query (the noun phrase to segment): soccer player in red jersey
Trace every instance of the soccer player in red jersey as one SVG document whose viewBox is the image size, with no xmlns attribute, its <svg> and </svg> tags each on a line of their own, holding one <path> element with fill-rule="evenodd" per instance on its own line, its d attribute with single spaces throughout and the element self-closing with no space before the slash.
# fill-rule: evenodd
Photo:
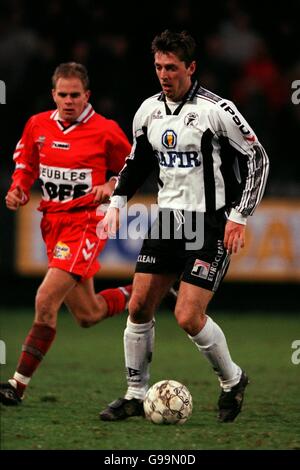
<svg viewBox="0 0 300 470">
<path fill-rule="evenodd" d="M 53 86 L 52 94 L 57 109 L 33 115 L 27 122 L 21 139 L 17 144 L 14 156 L 16 167 L 12 177 L 13 182 L 6 196 L 6 204 L 9 209 L 15 211 L 28 202 L 30 189 L 37 178 L 41 181 L 42 196 L 39 208 L 43 213 L 41 224 L 42 235 L 46 245 L 49 263 L 46 275 L 36 294 L 34 323 L 25 340 L 16 370 L 12 378 L 6 383 L 0 383 L 0 402 L 6 405 L 17 405 L 21 402 L 26 388 L 33 374 L 51 345 L 55 337 L 58 311 L 64 302 L 82 327 L 89 327 L 108 317 L 118 314 L 124 310 L 131 293 L 131 286 L 110 289 L 95 293 L 93 277 L 99 269 L 98 256 L 104 247 L 106 240 L 97 238 L 96 225 L 104 216 L 96 214 L 96 208 L 102 203 L 107 202 L 114 189 L 117 178 L 113 176 L 107 180 L 107 174 L 117 174 L 123 166 L 126 157 L 130 152 L 131 146 L 124 133 L 115 121 L 107 119 L 95 112 L 89 101 L 90 96 L 88 75 L 84 65 L 72 62 L 58 65 L 52 78 Z"/>
</svg>

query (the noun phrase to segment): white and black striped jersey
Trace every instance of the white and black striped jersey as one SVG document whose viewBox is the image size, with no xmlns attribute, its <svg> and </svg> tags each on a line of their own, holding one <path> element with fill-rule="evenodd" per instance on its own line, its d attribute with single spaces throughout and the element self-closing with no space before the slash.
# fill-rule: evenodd
<svg viewBox="0 0 300 470">
<path fill-rule="evenodd" d="M 164 208 L 204 212 L 213 212 L 223 207 L 231 208 L 230 219 L 240 223 L 246 223 L 246 217 L 252 214 L 262 198 L 268 174 L 269 162 L 266 152 L 258 140 L 254 132 L 231 101 L 222 98 L 201 87 L 195 82 L 181 103 L 169 103 L 162 92 L 145 100 L 136 113 L 133 123 L 133 133 L 134 141 L 131 153 L 122 171 L 111 202 L 113 207 L 121 207 L 125 198 L 129 199 L 143 183 L 154 167 L 158 167 L 158 206 Z"/>
</svg>

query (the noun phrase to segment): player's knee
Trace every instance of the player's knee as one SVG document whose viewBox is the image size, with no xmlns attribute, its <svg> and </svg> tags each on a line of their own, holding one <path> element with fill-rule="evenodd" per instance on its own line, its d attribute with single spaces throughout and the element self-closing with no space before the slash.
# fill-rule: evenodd
<svg viewBox="0 0 300 470">
<path fill-rule="evenodd" d="M 181 328 L 185 331 L 187 332 L 190 330 L 191 324 L 191 318 L 186 315 L 184 316 L 176 316 L 177 322 L 180 327 Z"/>
<path fill-rule="evenodd" d="M 79 318 L 81 319 L 77 319 L 78 323 L 81 328 L 89 328 L 96 324 L 96 322 L 89 319 Z"/>
<path fill-rule="evenodd" d="M 86 310 L 79 307 L 70 309 L 70 306 L 68 310 L 72 313 L 76 320 L 79 326 L 83 328 L 88 328 L 96 324 L 99 320 L 97 316 L 92 314 L 92 312 Z"/>
<path fill-rule="evenodd" d="M 45 290 L 39 289 L 37 292 L 35 300 L 36 316 L 36 320 L 39 322 L 51 325 L 56 322 L 56 316 L 57 312 L 54 304 L 55 304 L 53 297 L 47 292 Z"/>
<path fill-rule="evenodd" d="M 88 308 L 83 305 L 79 305 L 70 307 L 70 305 L 67 305 L 70 312 L 75 318 L 79 326 L 83 328 L 88 328 L 96 324 L 105 318 L 106 318 L 106 311 L 102 308 L 98 306 L 94 308 L 92 307 Z"/>
<path fill-rule="evenodd" d="M 128 310 L 129 310 L 130 317 L 135 320 L 142 321 L 148 321 L 148 317 L 152 315 L 151 314 L 147 301 L 138 296 L 133 294 L 129 302 Z"/>
<path fill-rule="evenodd" d="M 191 334 L 195 331 L 195 329 L 200 331 L 205 322 L 205 313 L 203 312 L 194 312 L 187 309 L 176 308 L 175 312 L 175 316 L 178 324 L 186 333 Z"/>
</svg>

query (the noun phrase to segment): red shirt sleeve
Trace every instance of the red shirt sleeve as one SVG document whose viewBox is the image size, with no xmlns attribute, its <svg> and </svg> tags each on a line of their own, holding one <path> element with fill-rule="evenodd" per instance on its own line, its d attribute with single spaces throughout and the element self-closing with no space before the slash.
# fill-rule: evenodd
<svg viewBox="0 0 300 470">
<path fill-rule="evenodd" d="M 131 149 L 131 145 L 125 134 L 118 124 L 115 121 L 111 120 L 109 122 L 109 127 L 107 131 L 107 146 L 108 150 L 107 159 L 107 169 L 115 173 L 119 173 L 123 167 L 125 162 L 126 157 L 130 154 Z"/>
<path fill-rule="evenodd" d="M 39 172 L 39 160 L 38 143 L 34 139 L 34 124 L 35 118 L 33 115 L 25 126 L 21 139 L 17 144 L 13 157 L 16 164 L 15 170 L 12 176 L 12 184 L 9 190 L 10 192 L 17 187 L 20 187 L 24 192 L 28 200 L 29 197 L 29 191 L 34 182 L 38 178 Z"/>
</svg>

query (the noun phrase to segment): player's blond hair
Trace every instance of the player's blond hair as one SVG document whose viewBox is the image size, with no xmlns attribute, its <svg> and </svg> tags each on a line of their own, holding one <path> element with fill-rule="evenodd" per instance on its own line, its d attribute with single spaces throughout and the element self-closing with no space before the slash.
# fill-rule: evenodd
<svg viewBox="0 0 300 470">
<path fill-rule="evenodd" d="M 59 78 L 79 78 L 82 83 L 85 90 L 89 90 L 89 79 L 87 70 L 85 66 L 79 63 L 73 62 L 66 62 L 68 63 L 63 63 L 57 66 L 52 77 L 52 81 L 53 89 L 55 89 L 57 82 Z"/>
</svg>

